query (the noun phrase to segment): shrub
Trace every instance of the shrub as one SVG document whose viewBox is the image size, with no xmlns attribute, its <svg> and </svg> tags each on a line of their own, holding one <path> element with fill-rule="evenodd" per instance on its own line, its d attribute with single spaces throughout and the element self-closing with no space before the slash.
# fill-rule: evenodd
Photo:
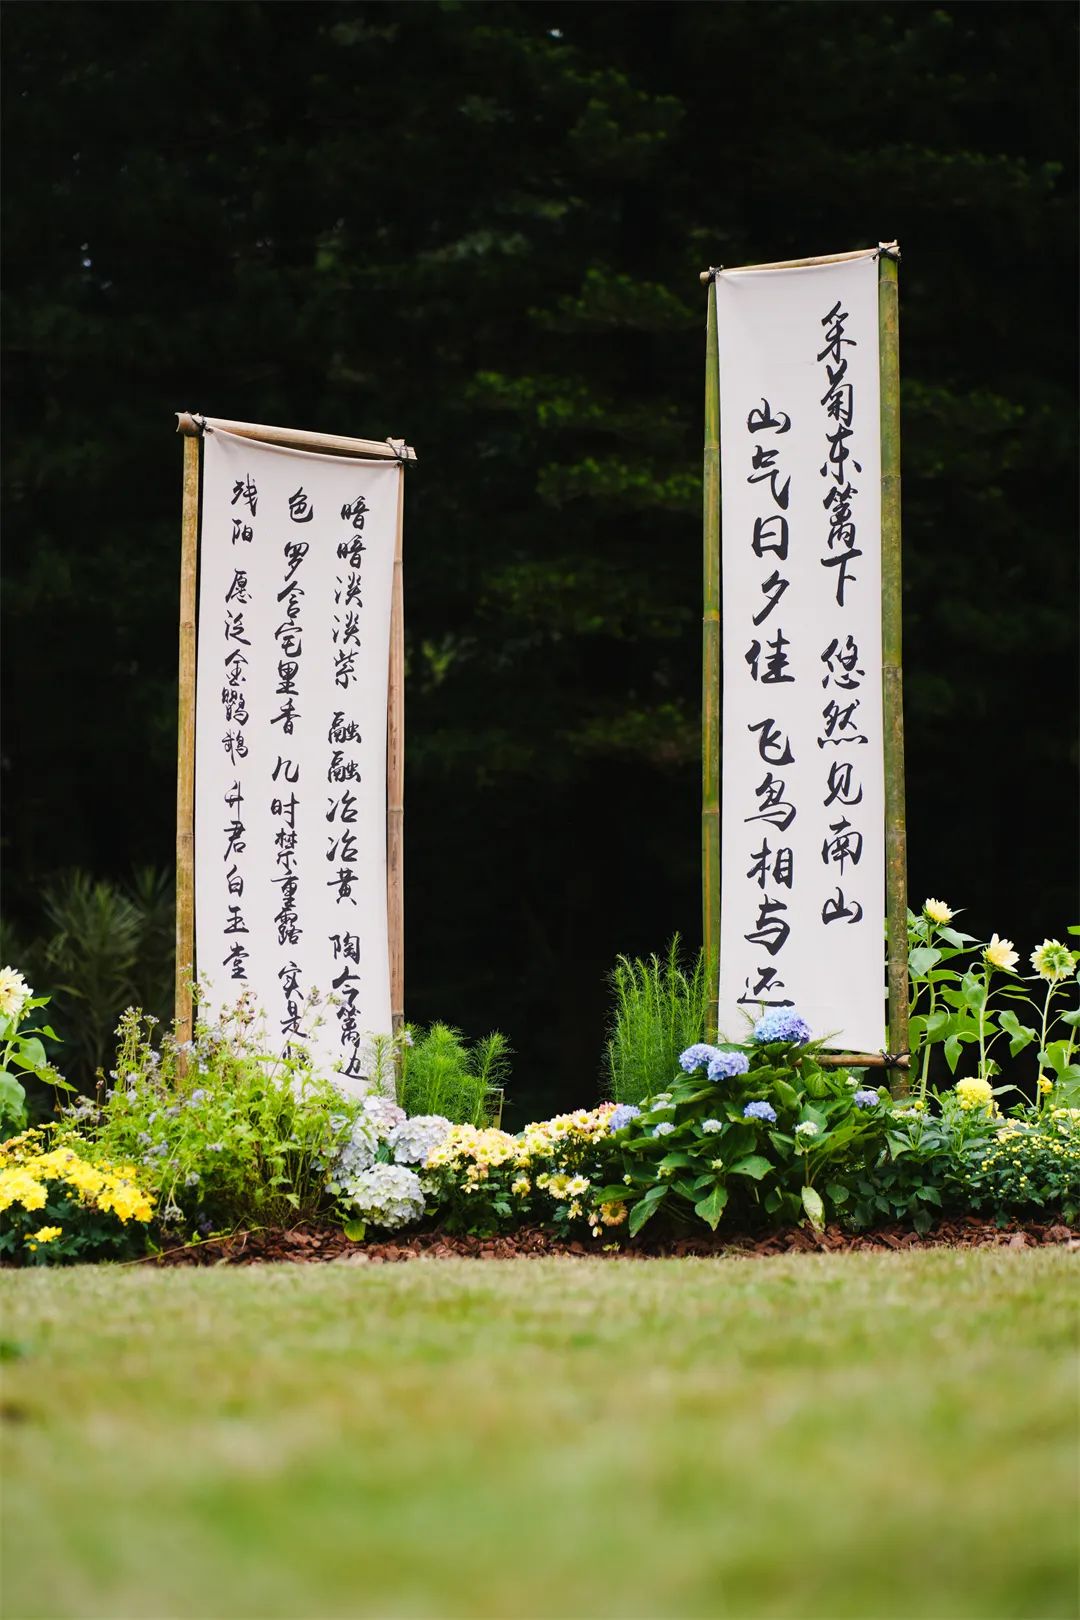
<svg viewBox="0 0 1080 1620">
<path fill-rule="evenodd" d="M 168 1033 L 155 1047 L 152 1037 L 156 1021 L 131 1008 L 124 1013 L 117 1032 L 120 1042 L 110 1085 L 97 1105 L 84 1098 L 66 1112 L 64 1130 L 70 1146 L 110 1160 L 136 1163 L 156 1195 L 161 1223 L 203 1233 L 248 1224 L 284 1225 L 313 1217 L 331 1206 L 326 1186 L 331 1160 L 350 1135 L 363 1104 L 313 1072 L 305 1055 L 293 1049 L 284 1057 L 266 1053 L 247 1005 L 243 1001 L 219 1027 L 198 1023 L 195 1040 L 182 1049 Z"/>
<path fill-rule="evenodd" d="M 727 1210 L 741 1224 L 798 1220 L 805 1213 L 816 1227 L 823 1226 L 828 1201 L 835 1207 L 852 1167 L 875 1164 L 884 1139 L 888 1118 L 887 1094 L 869 1087 L 844 1070 L 819 1065 L 805 1024 L 791 1013 L 778 1022 L 773 1014 L 761 1019 L 748 1046 L 693 1044 L 680 1055 L 676 1078 L 616 1132 L 622 1177 L 594 1194 L 593 1205 L 626 1204 L 630 1236 L 662 1212 L 667 1220 L 692 1225 L 700 1220 L 714 1230 Z"/>
<path fill-rule="evenodd" d="M 664 959 L 655 954 L 644 960 L 620 955 L 610 976 L 615 1004 L 611 1031 L 606 1050 L 608 1091 L 618 1103 L 637 1104 L 666 1085 L 675 1072 L 679 1053 L 704 1038 L 710 979 L 702 951 L 687 970 L 681 965 L 679 935 L 673 936 Z"/>
<path fill-rule="evenodd" d="M 512 1052 L 504 1035 L 495 1032 L 475 1042 L 470 1051 L 459 1030 L 438 1021 L 427 1030 L 410 1029 L 408 1039 L 403 1043 L 399 1100 L 408 1115 L 441 1115 L 454 1123 L 484 1126 L 500 1118 Z"/>
</svg>

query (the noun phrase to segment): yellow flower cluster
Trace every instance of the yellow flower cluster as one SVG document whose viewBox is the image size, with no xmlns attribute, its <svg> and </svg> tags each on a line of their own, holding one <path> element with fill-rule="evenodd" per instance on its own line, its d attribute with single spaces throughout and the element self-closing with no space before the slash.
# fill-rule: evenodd
<svg viewBox="0 0 1080 1620">
<path fill-rule="evenodd" d="M 73 1189 L 84 1203 L 94 1206 L 101 1211 L 115 1213 L 122 1222 L 130 1221 L 149 1222 L 153 1212 L 152 1202 L 138 1184 L 134 1166 L 91 1165 L 68 1147 L 42 1151 L 40 1132 L 31 1131 L 0 1145 L 0 1212 L 18 1204 L 28 1211 L 43 1208 L 47 1200 L 47 1183 L 58 1181 Z"/>
<path fill-rule="evenodd" d="M 526 1126 L 518 1143 L 519 1163 L 523 1165 L 533 1158 L 550 1156 L 559 1145 L 571 1139 L 591 1143 L 608 1132 L 607 1119 L 613 1108 L 609 1103 L 592 1110 L 579 1109 L 573 1112 L 556 1116 L 546 1121 L 532 1123 Z"/>
<path fill-rule="evenodd" d="M 425 1169 L 451 1168 L 459 1169 L 468 1164 L 487 1173 L 488 1169 L 517 1159 L 520 1144 L 514 1136 L 495 1128 L 481 1128 L 471 1125 L 456 1125 L 429 1155 L 424 1165 Z"/>
<path fill-rule="evenodd" d="M 989 1082 L 981 1078 L 969 1078 L 958 1081 L 954 1088 L 962 1108 L 966 1110 L 993 1106 L 993 1091 Z"/>
</svg>

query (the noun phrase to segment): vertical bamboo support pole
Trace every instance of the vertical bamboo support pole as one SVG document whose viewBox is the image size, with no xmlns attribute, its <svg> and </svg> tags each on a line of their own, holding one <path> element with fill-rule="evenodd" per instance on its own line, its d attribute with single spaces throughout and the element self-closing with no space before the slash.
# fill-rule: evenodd
<svg viewBox="0 0 1080 1620">
<path fill-rule="evenodd" d="M 879 258 L 879 318 L 880 340 L 882 617 L 888 977 L 889 1052 L 905 1062 L 896 1068 L 896 1091 L 907 1092 L 908 1007 L 906 831 L 902 677 L 902 610 L 898 304 L 898 268 L 896 258 L 882 252 Z"/>
<path fill-rule="evenodd" d="M 712 271 L 702 277 L 708 280 L 703 490 L 702 771 L 702 873 L 703 941 L 709 985 L 706 1039 L 714 1039 L 717 1032 L 719 983 L 718 973 L 720 901 L 720 819 L 719 796 L 720 768 L 720 519 L 719 374 L 716 283 Z"/>
<path fill-rule="evenodd" d="M 404 469 L 401 465 L 399 476 L 391 609 L 387 715 L 386 802 L 387 830 L 387 915 L 392 1025 L 392 1033 L 397 1036 L 404 1027 L 404 913 L 403 888 L 404 708 L 403 535 Z"/>
<path fill-rule="evenodd" d="M 196 650 L 195 629 L 199 498 L 200 439 L 193 434 L 184 436 L 180 598 L 177 786 L 175 963 L 175 1012 L 177 1041 L 190 1041 L 192 1032 L 194 957 L 194 798 Z"/>
</svg>

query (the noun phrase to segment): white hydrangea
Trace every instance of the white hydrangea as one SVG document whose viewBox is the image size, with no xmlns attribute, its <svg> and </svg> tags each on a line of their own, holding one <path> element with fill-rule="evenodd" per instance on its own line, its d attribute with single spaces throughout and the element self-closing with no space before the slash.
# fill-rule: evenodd
<svg viewBox="0 0 1080 1620">
<path fill-rule="evenodd" d="M 362 1220 L 392 1231 L 408 1225 L 423 1217 L 425 1207 L 424 1193 L 419 1177 L 411 1170 L 399 1165 L 375 1163 L 358 1175 L 348 1190 L 350 1199 Z"/>
<path fill-rule="evenodd" d="M 375 1121 L 365 1113 L 361 1113 L 353 1122 L 350 1133 L 329 1165 L 328 1188 L 332 1192 L 348 1191 L 359 1175 L 373 1164 L 380 1140 L 380 1136 Z M 329 1121 L 336 1131 L 346 1124 L 346 1116 L 334 1115 Z"/>
<path fill-rule="evenodd" d="M 405 1111 L 396 1104 L 392 1098 L 379 1093 L 370 1093 L 363 1101 L 364 1116 L 373 1124 L 379 1139 L 388 1139 L 393 1130 L 405 1122 L 406 1116 Z"/>
<path fill-rule="evenodd" d="M 405 1119 L 392 1130 L 387 1139 L 395 1160 L 398 1164 L 421 1164 L 426 1161 L 430 1153 L 444 1141 L 452 1129 L 451 1121 L 443 1116 L 432 1114 L 413 1116 Z"/>
</svg>

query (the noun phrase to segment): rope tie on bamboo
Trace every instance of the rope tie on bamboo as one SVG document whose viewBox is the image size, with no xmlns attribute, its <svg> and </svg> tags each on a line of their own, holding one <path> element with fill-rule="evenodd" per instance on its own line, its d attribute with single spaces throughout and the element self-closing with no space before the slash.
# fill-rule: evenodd
<svg viewBox="0 0 1080 1620">
<path fill-rule="evenodd" d="M 892 1053 L 887 1051 L 882 1054 L 884 1061 L 884 1066 L 888 1068 L 900 1068 L 905 1066 L 910 1058 L 910 1052 Z"/>
<path fill-rule="evenodd" d="M 407 452 L 407 447 L 404 440 L 395 439 L 388 437 L 385 441 L 393 453 L 394 458 L 400 463 L 407 464 L 412 459 Z"/>
<path fill-rule="evenodd" d="M 878 247 L 873 256 L 876 261 L 883 257 L 899 262 L 901 255 L 898 241 L 879 242 Z"/>
</svg>

